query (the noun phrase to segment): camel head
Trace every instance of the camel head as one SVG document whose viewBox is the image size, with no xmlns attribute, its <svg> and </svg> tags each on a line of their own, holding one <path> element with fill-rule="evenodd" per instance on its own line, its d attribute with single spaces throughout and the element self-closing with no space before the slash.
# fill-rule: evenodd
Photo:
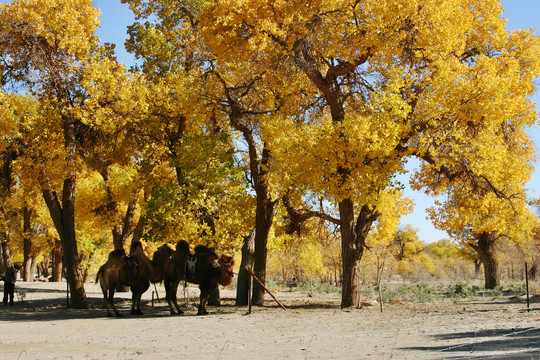
<svg viewBox="0 0 540 360">
<path fill-rule="evenodd" d="M 232 256 L 227 254 L 223 254 L 217 259 L 212 262 L 212 266 L 221 270 L 217 280 L 220 285 L 224 286 L 228 286 L 231 282 L 234 274 L 232 269 L 234 265 L 234 260 Z"/>
</svg>

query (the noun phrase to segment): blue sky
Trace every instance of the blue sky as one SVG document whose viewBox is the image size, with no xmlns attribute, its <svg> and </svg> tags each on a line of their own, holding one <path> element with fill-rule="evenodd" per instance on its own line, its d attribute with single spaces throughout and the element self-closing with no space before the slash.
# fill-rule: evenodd
<svg viewBox="0 0 540 360">
<path fill-rule="evenodd" d="M 125 51 L 123 46 L 126 36 L 126 26 L 134 22 L 133 16 L 127 5 L 122 4 L 120 0 L 93 0 L 94 5 L 102 10 L 101 27 L 96 34 L 104 41 L 117 44 L 116 52 L 119 61 L 128 64 L 134 63 L 135 59 Z M 503 16 L 508 19 L 507 26 L 509 30 L 518 29 L 533 28 L 537 29 L 535 33 L 540 36 L 540 0 L 502 0 L 501 2 L 505 11 Z M 403 218 L 402 225 L 410 224 L 419 230 L 420 239 L 427 242 L 436 241 L 448 237 L 446 233 L 435 229 L 425 217 L 425 209 L 433 204 L 433 200 L 421 193 L 407 189 L 406 196 L 413 198 L 416 204 L 414 213 Z M 540 168 L 533 176 L 527 187 L 528 196 L 538 198 L 540 194 Z M 540 155 L 540 130 L 536 127 L 529 132 Z M 540 91 L 537 92 L 533 99 L 540 105 Z M 416 165 L 411 163 L 409 167 L 413 170 Z M 540 79 L 536 83 L 540 89 Z"/>
</svg>

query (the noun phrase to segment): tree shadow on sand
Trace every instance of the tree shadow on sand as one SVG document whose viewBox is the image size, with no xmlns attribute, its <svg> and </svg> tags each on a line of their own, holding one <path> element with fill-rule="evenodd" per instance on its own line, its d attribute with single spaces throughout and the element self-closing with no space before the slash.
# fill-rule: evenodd
<svg viewBox="0 0 540 360">
<path fill-rule="evenodd" d="M 102 298 L 87 298 L 89 306 L 88 309 L 73 309 L 67 306 L 65 297 L 61 298 L 49 298 L 45 300 L 27 300 L 17 303 L 13 306 L 4 306 L 0 305 L 0 321 L 51 321 L 81 319 L 117 319 L 115 318 L 108 318 L 104 307 Z M 151 301 L 143 301 L 143 315 L 139 315 L 135 316 L 130 314 L 131 299 L 118 299 L 116 302 L 121 315 L 118 319 L 135 319 L 153 317 L 161 317 L 170 316 L 166 302 L 158 302 L 153 307 Z"/>
<path fill-rule="evenodd" d="M 76 319 L 88 319 L 107 318 L 102 296 L 95 294 L 88 294 L 87 298 L 89 309 L 72 309 L 68 307 L 66 290 L 55 290 L 27 289 L 35 293 L 47 293 L 47 298 L 41 299 L 28 299 L 16 302 L 14 306 L 0 306 L 0 321 L 52 321 Z M 144 316 L 130 316 L 129 309 L 131 304 L 130 293 L 126 293 L 126 298 L 118 298 L 116 302 L 123 319 L 132 319 L 154 317 L 171 317 L 165 300 L 156 298 L 154 302 L 150 300 L 142 300 Z M 220 306 L 209 306 L 209 316 L 235 314 L 245 314 L 248 306 L 235 306 L 235 298 L 222 297 Z M 323 302 L 283 301 L 287 309 L 292 311 L 303 310 L 316 310 L 339 309 L 339 305 L 332 301 Z M 188 304 L 182 303 L 182 307 L 185 311 L 187 317 L 196 316 L 196 306 L 198 302 L 198 297 L 191 297 Z M 272 301 L 266 301 L 264 307 L 254 306 L 253 312 L 268 310 L 281 310 L 278 304 Z M 27 290 L 20 287 L 19 291 Z"/>
<path fill-rule="evenodd" d="M 48 296 L 42 299 L 19 299 L 14 306 L 5 306 L 0 303 L 0 321 L 56 321 L 60 320 L 108 318 L 106 312 L 102 297 L 94 294 L 87 296 L 88 309 L 73 309 L 68 306 L 67 299 L 67 295 L 65 290 L 52 290 L 28 289 L 34 293 L 46 293 Z M 130 308 L 131 304 L 130 293 L 126 293 L 126 297 L 116 299 L 116 303 L 119 311 L 122 316 L 118 319 L 129 319 L 171 317 L 167 302 L 163 299 L 155 299 L 155 301 L 142 299 L 143 311 L 143 316 L 135 316 L 130 314 Z M 234 306 L 234 299 L 227 299 L 223 298 L 221 306 L 209 306 L 209 316 L 239 313 L 243 313 L 245 308 Z M 197 311 L 198 297 L 192 297 L 187 305 L 182 302 L 182 307 L 186 312 L 184 316 L 197 316 Z M 20 288 L 18 291 L 24 292 L 26 289 Z"/>
<path fill-rule="evenodd" d="M 431 336 L 439 340 L 451 340 L 454 345 L 404 347 L 403 350 L 417 350 L 441 354 L 435 358 L 456 359 L 534 359 L 540 358 L 540 328 L 532 327 L 497 329 L 489 330 L 442 334 L 435 334 Z"/>
</svg>

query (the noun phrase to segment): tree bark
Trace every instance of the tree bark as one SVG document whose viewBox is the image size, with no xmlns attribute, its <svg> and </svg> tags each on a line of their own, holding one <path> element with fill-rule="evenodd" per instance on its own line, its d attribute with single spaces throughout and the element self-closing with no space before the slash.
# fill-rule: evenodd
<svg viewBox="0 0 540 360">
<path fill-rule="evenodd" d="M 254 258 L 255 228 L 251 230 L 249 235 L 245 237 L 241 251 L 241 262 L 237 280 L 236 306 L 243 306 L 248 305 L 248 295 L 251 284 L 251 276 L 249 273 L 249 271 L 253 272 Z"/>
<path fill-rule="evenodd" d="M 50 255 L 45 258 L 37 265 L 38 275 L 38 276 L 43 277 L 47 279 L 50 277 L 50 273 L 49 270 L 48 270 L 51 258 Z"/>
<path fill-rule="evenodd" d="M 4 267 L 8 267 L 11 266 L 11 262 L 12 256 L 9 246 L 10 238 L 8 230 L 5 230 L 2 234 L 4 239 L 1 241 L 2 253 L 2 258 Z"/>
<path fill-rule="evenodd" d="M 135 229 L 133 222 L 137 203 L 136 199 L 129 202 L 121 225 L 118 225 L 113 228 L 113 237 L 114 249 L 123 249 L 129 237 Z"/>
<path fill-rule="evenodd" d="M 531 280 L 535 280 L 537 276 L 538 272 L 538 262 L 534 260 L 529 270 L 529 277 Z"/>
<path fill-rule="evenodd" d="M 12 256 L 10 249 L 10 233 L 8 228 L 5 228 L 1 234 L 2 239 L 0 239 L 0 244 L 2 248 L 2 258 L 4 267 L 2 267 L 0 271 L 3 271 L 4 268 L 11 266 L 11 262 Z M 7 222 L 8 220 L 6 209 L 0 204 L 0 213 L 4 218 L 4 222 Z"/>
<path fill-rule="evenodd" d="M 133 232 L 131 243 L 132 244 L 137 241 L 140 241 L 144 232 L 144 230 L 146 223 L 146 219 L 145 217 L 141 215 L 138 220 L 137 224 Z"/>
<path fill-rule="evenodd" d="M 49 190 L 43 190 L 43 195 L 53 221 L 61 240 L 63 255 L 63 262 L 65 266 L 67 280 L 70 288 L 71 304 L 71 308 L 81 309 L 88 308 L 88 304 L 84 287 L 83 277 L 80 268 L 79 257 L 76 238 L 74 209 L 75 201 L 76 176 L 73 172 L 64 181 L 63 187 L 62 206 L 59 201 L 56 192 Z"/>
<path fill-rule="evenodd" d="M 31 220 L 32 210 L 28 206 L 24 206 L 23 209 L 23 257 L 24 261 L 23 268 L 23 281 L 33 281 L 32 260 L 32 243 L 31 224 Z"/>
<path fill-rule="evenodd" d="M 267 259 L 267 247 L 268 235 L 273 222 L 274 214 L 274 209 L 276 202 L 272 201 L 268 198 L 264 199 L 257 197 L 256 220 L 256 229 L 254 243 L 254 263 L 253 272 L 256 277 L 260 280 L 262 284 L 265 284 Z M 253 282 L 253 288 L 252 305 L 264 306 L 264 297 L 265 291 L 263 287 L 256 282 Z"/>
<path fill-rule="evenodd" d="M 277 201 L 272 200 L 269 191 L 266 176 L 268 172 L 271 155 L 266 143 L 262 143 L 263 147 L 261 152 L 259 152 L 258 137 L 254 132 L 254 128 L 247 122 L 243 123 L 246 114 L 250 114 L 249 119 L 253 115 L 250 110 L 244 108 L 241 100 L 233 87 L 230 87 L 227 83 L 219 74 L 215 73 L 219 80 L 222 84 L 225 95 L 225 101 L 229 107 L 228 114 L 232 127 L 241 133 L 248 146 L 249 162 L 249 171 L 252 178 L 253 185 L 256 195 L 256 216 L 254 247 L 254 257 L 253 274 L 265 285 L 267 258 L 267 242 L 268 236 L 274 217 L 274 209 Z M 265 289 L 256 282 L 253 282 L 253 291 L 252 304 L 262 306 L 264 303 Z M 248 94 L 247 90 L 240 98 Z"/>
<path fill-rule="evenodd" d="M 61 242 L 59 239 L 55 239 L 54 242 L 55 246 L 53 252 L 53 256 L 52 277 L 52 281 L 55 282 L 61 282 L 62 278 L 62 272 L 63 264 L 62 257 L 63 257 L 62 253 L 62 249 Z"/>
<path fill-rule="evenodd" d="M 54 224 L 60 237 L 63 255 L 63 262 L 67 281 L 69 285 L 71 300 L 71 308 L 82 309 L 88 308 L 88 304 L 81 270 L 76 238 L 75 223 L 75 216 L 76 166 L 77 137 L 75 126 L 75 120 L 70 114 L 63 115 L 64 144 L 66 152 L 66 159 L 70 168 L 63 182 L 62 197 L 61 204 L 58 198 L 56 191 L 51 190 L 48 183 L 45 173 L 41 179 L 42 185 L 42 192 Z"/>
<path fill-rule="evenodd" d="M 62 211 L 64 227 L 65 240 L 62 244 L 64 255 L 64 260 L 67 278 L 70 285 L 72 304 L 71 306 L 78 309 L 83 308 L 88 308 L 88 306 L 83 279 L 80 267 L 78 250 L 76 238 L 75 225 L 75 198 L 76 176 L 73 172 L 64 182 L 62 201 Z"/>
<path fill-rule="evenodd" d="M 354 205 L 351 199 L 344 199 L 339 204 L 339 209 L 341 225 L 340 227 L 342 240 L 342 299 L 341 308 L 354 307 L 360 307 L 361 302 L 360 283 L 360 263 L 363 253 L 366 238 L 374 221 L 378 218 L 379 213 L 365 205 L 361 209 L 360 213 L 355 223 Z"/>
<path fill-rule="evenodd" d="M 3 243 L 0 239 L 0 271 L 1 273 L 2 269 L 5 269 L 4 262 L 4 254 L 3 247 Z"/>
<path fill-rule="evenodd" d="M 497 239 L 494 234 L 485 232 L 476 236 L 477 240 L 477 244 L 472 246 L 477 252 L 482 263 L 484 267 L 485 283 L 485 289 L 493 289 L 500 285 L 499 273 L 498 266 L 498 262 L 496 258 L 494 245 Z"/>
<path fill-rule="evenodd" d="M 249 161 L 249 168 L 253 181 L 253 185 L 256 195 L 256 215 L 254 247 L 254 260 L 253 273 L 260 281 L 264 286 L 266 278 L 267 252 L 267 245 L 268 235 L 273 222 L 274 214 L 274 209 L 277 201 L 272 200 L 269 191 L 266 177 L 271 156 L 270 152 L 265 143 L 259 159 L 256 141 L 253 132 L 251 128 L 241 123 L 241 106 L 230 96 L 228 98 L 231 104 L 231 112 L 230 116 L 233 127 L 237 130 L 241 132 L 248 145 Z M 264 296 L 265 292 L 264 287 L 253 281 L 252 304 L 260 306 L 264 305 Z M 227 92 L 231 89 L 226 89 Z"/>
<path fill-rule="evenodd" d="M 3 205 L 3 200 L 10 195 L 13 182 L 12 169 L 13 160 L 17 155 L 13 146 L 9 146 L 0 156 L 2 163 L 0 169 L 0 197 L 2 201 L 0 204 L 0 215 L 3 216 L 3 220 L 7 223 L 8 219 L 7 212 Z M 12 265 L 11 264 L 12 255 L 9 248 L 10 240 L 10 236 L 9 229 L 6 227 L 4 231 L 2 231 L 0 241 L 1 250 L 0 273 L 3 274 L 4 269 Z"/>
<path fill-rule="evenodd" d="M 35 256 L 31 256 L 30 267 L 30 272 L 31 276 L 29 281 L 33 281 L 34 279 L 34 274 L 36 274 L 38 273 L 37 266 L 37 257 Z"/>
<path fill-rule="evenodd" d="M 475 259 L 474 262 L 474 276 L 476 277 L 480 275 L 480 271 L 482 263 L 481 262 L 479 259 Z"/>
<path fill-rule="evenodd" d="M 124 249 L 127 240 L 134 230 L 134 226 L 133 221 L 137 203 L 137 197 L 135 193 L 135 198 L 128 203 L 126 212 L 122 218 L 122 223 L 115 223 L 112 230 L 113 240 L 113 246 L 115 250 Z M 114 200 L 110 184 L 111 178 L 107 167 L 100 172 L 106 185 L 107 197 L 107 203 L 106 205 L 107 213 L 111 213 L 112 217 L 116 219 L 120 219 L 119 207 L 118 203 Z"/>
</svg>

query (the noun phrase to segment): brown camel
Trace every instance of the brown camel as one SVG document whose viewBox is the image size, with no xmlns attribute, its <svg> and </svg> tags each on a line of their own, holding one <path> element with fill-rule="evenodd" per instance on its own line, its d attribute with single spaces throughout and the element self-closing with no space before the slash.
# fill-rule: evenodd
<svg viewBox="0 0 540 360">
<path fill-rule="evenodd" d="M 115 288 L 119 285 L 130 286 L 132 294 L 132 301 L 131 314 L 142 315 L 140 304 L 142 294 L 149 288 L 150 282 L 155 283 L 162 281 L 164 266 L 172 254 L 172 249 L 166 245 L 159 247 L 154 254 L 151 262 L 144 253 L 141 242 L 137 242 L 132 243 L 129 256 L 126 257 L 124 249 L 112 251 L 109 255 L 108 261 L 100 267 L 96 277 L 96 284 L 99 280 L 104 297 L 104 301 L 107 311 L 107 316 L 112 316 L 108 305 L 111 306 L 116 316 L 121 316 L 114 306 L 114 296 Z"/>
<path fill-rule="evenodd" d="M 164 272 L 164 281 L 166 292 L 166 298 L 172 315 L 179 314 L 184 314 L 177 302 L 177 291 L 180 281 L 184 281 L 200 285 L 200 301 L 198 311 L 198 315 L 207 315 L 206 304 L 210 294 L 218 285 L 227 286 L 232 282 L 233 274 L 232 268 L 234 264 L 234 259 L 229 255 L 223 255 L 219 258 L 216 253 L 207 247 L 200 245 L 195 248 L 195 254 L 190 254 L 189 245 L 184 241 L 179 241 L 176 250 L 165 265 Z M 177 311 L 176 313 L 173 307 L 173 303 Z"/>
</svg>

